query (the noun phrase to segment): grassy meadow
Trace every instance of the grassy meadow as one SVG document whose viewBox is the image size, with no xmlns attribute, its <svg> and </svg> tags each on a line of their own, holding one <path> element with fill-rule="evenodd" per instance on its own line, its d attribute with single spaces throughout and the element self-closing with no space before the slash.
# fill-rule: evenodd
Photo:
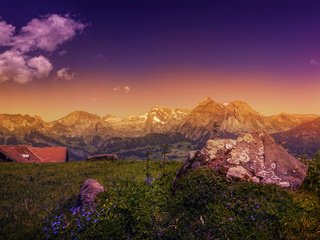
<svg viewBox="0 0 320 240">
<path fill-rule="evenodd" d="M 163 166 L 158 162 L 151 161 L 149 174 L 155 179 L 151 187 L 145 184 L 147 161 L 118 161 L 72 162 L 61 164 L 34 164 L 0 163 L 0 239 L 165 239 L 301 239 L 320 239 L 320 154 L 309 163 L 309 175 L 300 190 L 294 192 L 270 185 L 261 185 L 240 181 L 231 181 L 211 170 L 203 169 L 193 170 L 178 181 L 174 189 L 172 184 L 176 171 L 181 167 L 181 162 L 168 162 Z M 80 186 L 87 178 L 94 178 L 104 185 L 106 191 L 98 196 L 96 210 L 80 210 L 74 207 Z"/>
<path fill-rule="evenodd" d="M 0 239 L 33 239 L 41 229 L 44 220 L 54 209 L 60 203 L 76 195 L 79 191 L 81 184 L 88 178 L 93 178 L 99 181 L 107 190 L 115 187 L 121 181 L 143 182 L 146 175 L 146 161 L 121 161 L 113 162 L 109 161 L 101 162 L 96 162 L 71 162 L 60 164 L 31 164 L 9 163 L 0 163 Z M 181 163 L 175 162 L 166 164 L 163 169 L 159 167 L 159 162 L 151 162 L 151 172 L 153 176 L 157 176 L 164 172 L 174 172 L 180 167 Z"/>
</svg>

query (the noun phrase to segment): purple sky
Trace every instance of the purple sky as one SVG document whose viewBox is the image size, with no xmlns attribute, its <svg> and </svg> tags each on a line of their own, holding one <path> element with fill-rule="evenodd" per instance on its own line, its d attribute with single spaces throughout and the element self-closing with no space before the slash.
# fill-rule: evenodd
<svg viewBox="0 0 320 240">
<path fill-rule="evenodd" d="M 246 1 L 241 0 L 227 1 L 126 1 L 85 1 L 30 1 L 24 2 L 12 0 L 8 1 L 3 0 L 0 15 L 6 21 L 19 29 L 32 19 L 45 14 L 54 13 L 62 15 L 69 14 L 76 19 L 90 25 L 82 36 L 67 44 L 60 48 L 67 52 L 62 59 L 57 53 L 50 57 L 56 66 L 69 65 L 76 71 L 83 69 L 105 71 L 123 71 L 132 72 L 177 67 L 184 68 L 205 68 L 210 70 L 241 71 L 258 71 L 288 73 L 300 73 L 319 72 L 317 65 L 309 63 L 320 61 L 320 51 L 318 46 L 320 41 L 320 34 L 318 27 L 320 16 L 320 1 L 288 1 L 256 0 Z"/>
<path fill-rule="evenodd" d="M 313 92 L 300 94 L 312 96 L 313 101 L 320 101 L 318 94 L 320 67 L 320 31 L 318 26 L 320 21 L 320 1 L 268 0 L 172 1 L 156 0 L 136 1 L 100 1 L 96 0 L 86 1 L 59 0 L 33 1 L 1 0 L 0 21 L 0 88 L 13 89 L 9 85 L 20 83 L 24 85 L 33 84 L 34 91 L 59 80 L 65 80 L 76 88 L 79 83 L 101 84 L 102 78 L 111 90 L 121 87 L 123 94 L 126 85 L 133 91 L 138 88 L 146 90 L 159 83 L 152 80 L 162 73 L 178 72 L 211 73 L 215 76 L 221 74 L 230 76 L 230 80 L 224 77 L 224 84 L 233 84 L 238 81 L 237 85 L 259 82 L 263 85 L 268 77 L 269 84 L 274 87 L 285 84 L 300 89 L 307 84 Z M 190 89 L 195 84 L 210 87 L 215 86 L 216 77 L 212 77 L 211 83 L 197 78 L 185 88 Z M 163 80 L 164 87 L 171 88 L 181 83 L 169 77 Z M 109 78 L 110 74 L 121 75 L 122 81 Z M 190 106 L 187 98 L 185 101 L 179 100 L 180 105 Z M 313 112 L 317 112 L 315 106 L 308 108 Z M 247 81 L 241 82 L 248 75 L 252 77 Z M 227 96 L 226 99 L 231 99 L 235 96 Z M 301 111 L 302 105 L 295 112 Z"/>
</svg>

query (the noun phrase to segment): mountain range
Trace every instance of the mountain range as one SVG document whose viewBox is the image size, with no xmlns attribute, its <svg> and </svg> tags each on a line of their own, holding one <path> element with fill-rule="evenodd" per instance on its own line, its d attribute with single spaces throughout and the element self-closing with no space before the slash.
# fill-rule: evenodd
<svg viewBox="0 0 320 240">
<path fill-rule="evenodd" d="M 121 151 L 116 145 L 126 149 L 124 157 L 132 155 L 141 156 L 134 149 L 140 148 L 137 143 L 141 142 L 145 146 L 154 148 L 161 144 L 168 143 L 172 144 L 182 142 L 191 144 L 186 144 L 188 150 L 193 147 L 200 147 L 209 137 L 235 137 L 241 133 L 262 130 L 272 134 L 277 140 L 284 139 L 284 145 L 293 153 L 313 155 L 320 147 L 319 143 L 320 129 L 320 116 L 313 114 L 290 114 L 282 113 L 271 116 L 264 116 L 256 111 L 243 101 L 235 101 L 223 104 L 215 101 L 207 97 L 192 109 L 169 108 L 157 106 L 153 107 L 146 114 L 122 118 L 109 114 L 103 117 L 82 111 L 75 111 L 60 119 L 50 122 L 43 121 L 41 117 L 17 114 L 0 114 L 0 144 L 14 145 L 19 144 L 38 146 L 44 146 L 59 145 L 68 146 L 70 151 L 70 157 L 74 159 L 82 159 L 89 155 L 97 153 L 116 152 Z"/>
</svg>

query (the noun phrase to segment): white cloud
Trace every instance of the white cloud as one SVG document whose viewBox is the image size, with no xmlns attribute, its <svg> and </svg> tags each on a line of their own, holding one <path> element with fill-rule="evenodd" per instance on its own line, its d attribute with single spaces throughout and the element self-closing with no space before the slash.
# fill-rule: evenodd
<svg viewBox="0 0 320 240">
<path fill-rule="evenodd" d="M 31 81 L 36 78 L 38 79 L 48 77 L 53 68 L 51 62 L 45 56 L 34 56 L 34 51 L 41 51 L 52 52 L 57 50 L 59 46 L 68 41 L 72 40 L 78 32 L 81 32 L 87 25 L 74 20 L 68 15 L 63 16 L 55 14 L 51 14 L 38 18 L 33 19 L 16 34 L 16 29 L 13 25 L 8 24 L 4 21 L 0 21 L 0 46 L 8 48 L 4 52 L 0 53 L 0 82 L 11 81 L 17 82 L 23 84 Z M 70 73 L 68 68 L 58 70 L 57 74 L 66 80 L 70 80 L 74 78 L 74 73 Z M 61 51 L 63 56 L 65 52 Z"/>
<path fill-rule="evenodd" d="M 15 27 L 13 25 L 9 24 L 8 24 L 4 21 L 0 21 L 0 46 L 7 46 L 11 44 L 12 36 L 13 36 L 15 31 Z"/>
<path fill-rule="evenodd" d="M 131 88 L 129 86 L 125 86 L 123 87 L 118 86 L 114 88 L 113 87 L 113 91 L 124 91 L 127 95 L 131 90 Z"/>
<path fill-rule="evenodd" d="M 125 93 L 129 93 L 131 90 L 132 89 L 128 86 L 125 86 L 124 89 Z"/>
<path fill-rule="evenodd" d="M 23 52 L 29 52 L 33 50 L 44 50 L 50 52 L 52 52 L 56 50 L 58 46 L 72 39 L 77 33 L 85 28 L 85 25 L 72 19 L 71 19 L 69 15 L 61 16 L 56 14 L 52 14 L 41 18 L 36 18 L 30 21 L 26 26 L 22 27 L 20 34 L 13 37 L 12 46 L 17 49 Z"/>
<path fill-rule="evenodd" d="M 34 57 L 29 60 L 28 59 L 27 65 L 35 72 L 37 77 L 39 78 L 48 77 L 48 76 L 52 69 L 53 68 L 51 63 L 50 63 L 48 59 L 42 56 L 36 56 L 38 57 Z"/>
<path fill-rule="evenodd" d="M 69 70 L 71 69 L 67 68 L 63 68 L 57 71 L 57 78 L 62 79 L 68 81 L 70 81 L 74 79 L 74 77 L 75 73 L 70 73 Z"/>
<path fill-rule="evenodd" d="M 114 88 L 113 87 L 113 91 L 120 91 L 121 89 L 121 87 L 119 86 Z"/>
<path fill-rule="evenodd" d="M 3 82 L 12 80 L 13 81 L 22 84 L 29 82 L 36 78 L 37 79 L 48 76 L 52 69 L 52 65 L 47 58 L 43 56 L 31 57 L 26 56 L 22 54 L 18 51 L 9 50 L 0 55 L 0 83 Z"/>
<path fill-rule="evenodd" d="M 315 59 L 311 59 L 310 62 L 311 66 L 312 65 L 320 66 L 320 62 L 319 61 Z"/>
</svg>

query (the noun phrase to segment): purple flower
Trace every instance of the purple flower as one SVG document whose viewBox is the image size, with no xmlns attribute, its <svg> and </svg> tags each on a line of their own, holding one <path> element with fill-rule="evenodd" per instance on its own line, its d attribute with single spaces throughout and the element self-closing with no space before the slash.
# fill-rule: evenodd
<svg viewBox="0 0 320 240">
<path fill-rule="evenodd" d="M 80 207 L 73 207 L 71 208 L 70 209 L 70 210 L 72 213 L 74 215 L 80 211 Z"/>
<path fill-rule="evenodd" d="M 252 215 L 250 216 L 253 221 L 255 221 L 255 217 Z"/>
</svg>

